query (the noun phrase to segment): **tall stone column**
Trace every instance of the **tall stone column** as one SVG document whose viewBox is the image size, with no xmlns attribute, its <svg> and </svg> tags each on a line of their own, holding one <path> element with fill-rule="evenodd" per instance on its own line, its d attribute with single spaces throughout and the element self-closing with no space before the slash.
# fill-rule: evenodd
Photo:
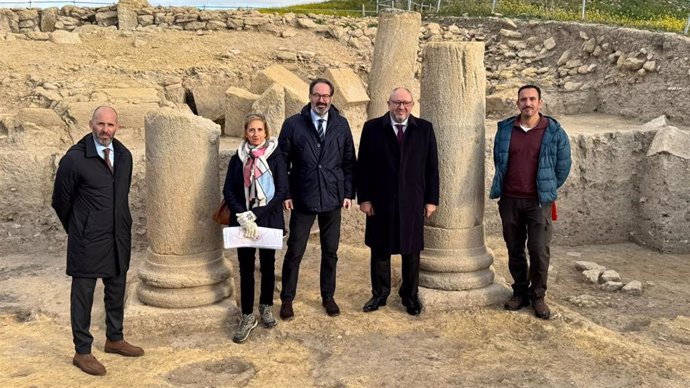
<svg viewBox="0 0 690 388">
<path fill-rule="evenodd" d="M 368 81 L 370 100 L 367 111 L 369 118 L 377 117 L 388 111 L 387 100 L 392 90 L 396 87 L 403 86 L 411 88 L 414 81 L 415 67 L 419 45 L 418 38 L 421 25 L 421 16 L 418 12 L 398 11 L 383 11 L 379 17 L 379 23 L 375 43 L 371 70 L 369 74 Z"/>
<path fill-rule="evenodd" d="M 510 296 L 510 291 L 503 282 L 497 283 L 492 269 L 493 253 L 486 247 L 483 224 L 485 200 L 485 92 L 484 43 L 428 43 L 424 51 L 421 87 L 421 116 L 433 123 L 438 142 L 441 195 L 438 209 L 425 226 L 425 249 L 422 253 L 420 268 L 420 295 L 427 306 L 434 307 L 462 307 L 495 304 Z"/>
<path fill-rule="evenodd" d="M 144 261 L 139 269 L 140 283 L 136 292 L 140 301 L 151 306 L 173 308 L 204 306 L 218 302 L 232 294 L 233 288 L 229 269 L 224 260 L 220 227 L 211 217 L 219 202 L 218 188 L 219 142 L 220 130 L 218 125 L 204 118 L 166 108 L 159 111 L 148 113 L 145 120 L 147 207 L 147 236 L 150 244 Z"/>
</svg>

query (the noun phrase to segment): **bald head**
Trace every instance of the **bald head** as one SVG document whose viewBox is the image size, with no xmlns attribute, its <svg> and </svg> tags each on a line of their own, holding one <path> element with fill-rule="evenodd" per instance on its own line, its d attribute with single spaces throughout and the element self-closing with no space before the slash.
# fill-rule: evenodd
<svg viewBox="0 0 690 388">
<path fill-rule="evenodd" d="M 111 143 L 114 136 L 119 127 L 117 113 L 114 108 L 107 106 L 100 106 L 95 109 L 92 115 L 92 119 L 89 121 L 89 125 L 92 131 L 94 138 L 102 145 L 108 147 Z"/>
</svg>

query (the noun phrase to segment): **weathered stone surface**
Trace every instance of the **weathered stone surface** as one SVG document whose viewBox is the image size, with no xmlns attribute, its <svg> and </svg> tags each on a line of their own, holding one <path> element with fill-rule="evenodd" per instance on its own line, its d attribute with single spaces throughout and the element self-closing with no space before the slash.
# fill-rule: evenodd
<svg viewBox="0 0 690 388">
<path fill-rule="evenodd" d="M 224 120 L 225 116 L 225 98 L 228 85 L 220 82 L 204 82 L 192 88 L 192 91 L 198 114 L 212 121 L 217 122 Z"/>
<path fill-rule="evenodd" d="M 522 33 L 515 31 L 504 29 L 499 29 L 499 34 L 504 37 L 511 39 L 522 39 Z"/>
<path fill-rule="evenodd" d="M 50 39 L 50 34 L 45 32 L 33 31 L 31 31 L 26 34 L 29 39 L 42 41 L 46 41 Z"/>
<path fill-rule="evenodd" d="M 599 278 L 602 271 L 601 269 L 589 269 L 582 272 L 582 273 L 584 280 L 590 283 L 594 284 L 598 284 L 599 282 Z"/>
<path fill-rule="evenodd" d="M 664 127 L 670 125 L 670 123 L 666 115 L 662 115 L 658 117 L 645 123 L 642 127 L 644 128 L 653 129 Z"/>
<path fill-rule="evenodd" d="M 624 285 L 621 290 L 624 293 L 632 295 L 641 295 L 643 290 L 642 284 L 641 282 L 637 280 L 633 280 Z"/>
<path fill-rule="evenodd" d="M 58 114 L 52 109 L 38 108 L 24 108 L 19 110 L 17 117 L 18 122 L 29 122 L 37 125 L 41 127 L 57 127 L 62 128 L 66 126 L 66 124 Z"/>
<path fill-rule="evenodd" d="M 690 132 L 680 130 L 671 126 L 666 126 L 658 129 L 640 169 L 646 173 L 642 175 L 639 187 L 639 207 L 640 213 L 635 226 L 634 240 L 640 243 L 664 252 L 690 252 L 690 197 L 690 142 Z M 657 119 L 653 121 L 664 121 Z"/>
<path fill-rule="evenodd" d="M 583 43 L 582 49 L 583 51 L 591 54 L 592 53 L 593 53 L 596 47 L 596 39 L 594 38 L 592 38 Z"/>
<path fill-rule="evenodd" d="M 569 48 L 562 53 L 557 62 L 557 65 L 560 66 L 564 65 L 570 58 L 571 52 Z"/>
<path fill-rule="evenodd" d="M 423 53 L 425 65 L 422 70 L 421 89 L 421 115 L 435 124 L 436 137 L 448 140 L 438 143 L 439 164 L 447 166 L 473 165 L 477 167 L 459 174 L 456 168 L 440 169 L 440 180 L 442 196 L 437 212 L 428 220 L 424 229 L 425 249 L 422 254 L 420 265 L 420 286 L 432 289 L 457 292 L 471 290 L 486 297 L 474 297 L 486 304 L 494 304 L 504 300 L 510 291 L 497 282 L 492 269 L 493 257 L 485 245 L 483 220 L 484 208 L 484 162 L 485 138 L 484 129 L 486 77 L 483 59 L 485 46 L 481 43 L 445 43 L 428 43 Z"/>
<path fill-rule="evenodd" d="M 264 114 L 269 128 L 271 132 L 272 136 L 278 136 L 283 122 L 285 119 L 285 94 L 284 87 L 276 83 L 264 91 L 264 92 L 252 105 L 252 112 L 258 112 Z"/>
<path fill-rule="evenodd" d="M 307 28 L 312 29 L 318 27 L 317 25 L 312 19 L 308 18 L 298 18 L 297 21 L 298 26 L 302 28 Z"/>
<path fill-rule="evenodd" d="M 261 94 L 275 82 L 285 88 L 285 116 L 288 117 L 300 111 L 304 105 L 308 104 L 309 85 L 286 68 L 280 65 L 273 65 L 259 72 L 251 84 L 250 91 L 256 94 Z"/>
<path fill-rule="evenodd" d="M 251 110 L 253 104 L 260 96 L 243 89 L 235 87 L 229 87 L 225 93 L 225 126 L 224 131 L 225 135 L 241 137 L 244 131 L 243 126 L 244 118 Z"/>
<path fill-rule="evenodd" d="M 632 71 L 636 71 L 642 68 L 646 61 L 644 58 L 640 59 L 641 58 L 631 57 L 625 58 L 621 57 L 618 62 L 618 67 L 623 70 Z"/>
<path fill-rule="evenodd" d="M 150 245 L 145 259 L 138 270 L 140 281 L 136 294 L 142 302 L 156 307 L 175 308 L 202 306 L 218 302 L 232 294 L 231 272 L 224 262 L 220 226 L 213 221 L 211 216 L 216 209 L 220 200 L 218 176 L 220 130 L 218 125 L 204 118 L 187 113 L 165 108 L 146 115 L 146 148 L 147 230 Z"/>
<path fill-rule="evenodd" d="M 588 261 L 576 261 L 574 264 L 575 268 L 580 271 L 591 270 L 605 270 L 606 268 L 594 262 Z"/>
<path fill-rule="evenodd" d="M 365 86 L 360 77 L 349 68 L 340 68 L 336 69 L 328 69 L 324 72 L 323 77 L 333 82 L 335 91 L 333 98 L 333 104 L 340 108 L 344 108 L 349 105 L 368 104 L 369 98 Z"/>
<path fill-rule="evenodd" d="M 52 43 L 59 44 L 81 44 L 81 40 L 78 33 L 71 33 L 66 31 L 58 30 L 50 33 L 50 39 Z"/>
<path fill-rule="evenodd" d="M 690 159 L 690 133 L 671 126 L 667 126 L 660 129 L 655 136 L 647 153 L 648 157 L 663 153 L 673 155 L 685 159 Z M 649 127 L 665 120 L 665 115 L 644 125 L 650 124 Z"/>
<path fill-rule="evenodd" d="M 99 26 L 108 27 L 106 26 L 116 25 L 118 21 L 117 16 L 118 18 L 117 11 L 108 11 L 104 12 L 97 12 L 95 16 L 96 21 Z"/>
<path fill-rule="evenodd" d="M 623 287 L 623 283 L 619 281 L 607 281 L 604 283 L 599 285 L 598 288 L 604 291 L 610 292 L 614 292 L 618 291 Z"/>
<path fill-rule="evenodd" d="M 123 30 L 134 30 L 138 25 L 138 12 L 140 9 L 150 7 L 147 0 L 119 0 L 116 6 L 118 22 L 118 29 Z"/>
<path fill-rule="evenodd" d="M 621 278 L 619 274 L 614 270 L 604 270 L 600 275 L 599 281 L 600 283 L 611 282 L 620 282 Z"/>
<path fill-rule="evenodd" d="M 385 11 L 379 16 L 379 23 L 369 77 L 369 92 L 370 100 L 368 108 L 369 117 L 377 117 L 387 111 L 387 100 L 392 90 L 396 87 L 403 86 L 411 88 L 414 82 L 415 67 L 417 62 L 418 38 L 421 25 L 421 17 L 419 13 L 413 12 Z M 396 72 L 391 71 L 391 63 L 395 63 Z"/>
<path fill-rule="evenodd" d="M 57 21 L 58 12 L 58 8 L 52 7 L 53 8 L 48 8 L 41 11 L 40 24 L 40 28 L 42 32 L 51 32 L 55 31 L 55 24 Z"/>
<path fill-rule="evenodd" d="M 550 37 L 546 39 L 543 44 L 544 46 L 547 50 L 551 50 L 555 48 L 556 47 L 556 43 L 554 38 L 552 37 Z"/>
</svg>

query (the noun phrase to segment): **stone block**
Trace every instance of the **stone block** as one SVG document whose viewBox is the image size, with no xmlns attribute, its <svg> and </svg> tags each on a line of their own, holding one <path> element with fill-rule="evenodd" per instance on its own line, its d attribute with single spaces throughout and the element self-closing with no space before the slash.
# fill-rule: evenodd
<svg viewBox="0 0 690 388">
<path fill-rule="evenodd" d="M 600 274 L 599 281 L 600 283 L 613 282 L 620 282 L 621 278 L 618 272 L 614 270 L 605 270 Z"/>
<path fill-rule="evenodd" d="M 281 85 L 285 90 L 285 116 L 288 117 L 299 112 L 303 106 L 309 103 L 309 84 L 283 66 L 279 65 L 273 65 L 259 72 L 251 84 L 250 91 L 256 94 L 261 94 L 275 83 Z"/>
<path fill-rule="evenodd" d="M 283 122 L 285 119 L 285 92 L 283 87 L 278 84 L 272 84 L 252 105 L 252 112 L 258 112 L 264 114 L 265 117 L 272 136 L 278 136 Z"/>
<path fill-rule="evenodd" d="M 610 292 L 614 292 L 618 291 L 623 287 L 623 283 L 619 281 L 608 281 L 604 283 L 599 285 L 598 288 L 604 291 Z"/>
<path fill-rule="evenodd" d="M 259 99 L 260 96 L 243 89 L 235 87 L 229 87 L 225 93 L 225 113 L 224 134 L 228 136 L 234 136 L 241 137 L 243 133 L 243 127 L 244 117 L 249 113 L 255 101 Z"/>
<path fill-rule="evenodd" d="M 50 33 L 50 41 L 56 44 L 82 44 L 79 33 L 75 32 L 69 32 L 62 30 L 58 30 Z"/>
<path fill-rule="evenodd" d="M 641 295 L 643 290 L 641 282 L 637 280 L 633 280 L 623 286 L 621 290 L 624 293 L 632 295 Z"/>
<path fill-rule="evenodd" d="M 335 91 L 332 102 L 339 108 L 343 108 L 350 105 L 357 105 L 369 103 L 369 97 L 364 84 L 360 77 L 349 68 L 340 68 L 338 69 L 328 69 L 324 72 L 323 77 L 333 82 Z"/>
<path fill-rule="evenodd" d="M 601 269 L 590 269 L 582 272 L 583 277 L 586 282 L 594 284 L 598 284 L 600 275 L 602 271 Z"/>
<path fill-rule="evenodd" d="M 19 122 L 29 122 L 42 127 L 53 127 L 64 128 L 66 125 L 60 116 L 52 109 L 38 108 L 21 108 L 18 113 L 17 118 Z"/>
<path fill-rule="evenodd" d="M 225 120 L 225 93 L 229 85 L 225 83 L 215 83 L 205 82 L 205 83 L 195 86 L 192 90 L 198 114 L 201 116 L 217 123 L 221 122 Z"/>
<path fill-rule="evenodd" d="M 55 31 L 55 25 L 57 21 L 58 12 L 58 8 L 54 7 L 50 7 L 52 8 L 42 9 L 40 17 L 40 28 L 42 32 L 51 32 Z"/>
</svg>

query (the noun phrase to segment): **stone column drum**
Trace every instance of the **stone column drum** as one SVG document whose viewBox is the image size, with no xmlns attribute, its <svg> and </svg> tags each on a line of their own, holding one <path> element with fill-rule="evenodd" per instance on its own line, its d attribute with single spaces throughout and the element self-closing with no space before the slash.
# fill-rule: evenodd
<svg viewBox="0 0 690 388">
<path fill-rule="evenodd" d="M 440 205 L 425 227 L 425 249 L 421 254 L 420 294 L 425 304 L 431 307 L 458 307 L 487 305 L 501 302 L 510 296 L 510 290 L 503 283 L 496 283 L 492 267 L 493 255 L 485 244 L 484 230 L 485 182 L 485 92 L 484 43 L 430 43 L 425 47 L 421 87 L 421 116 L 434 124 L 439 149 Z"/>
<path fill-rule="evenodd" d="M 382 12 L 379 18 L 379 23 L 376 37 L 371 69 L 368 79 L 370 99 L 367 112 L 369 118 L 377 117 L 388 111 L 387 102 L 391 92 L 396 87 L 403 86 L 411 88 L 414 81 L 415 65 L 417 61 L 417 53 L 419 45 L 418 38 L 421 25 L 421 15 L 416 12 L 394 10 Z"/>
<path fill-rule="evenodd" d="M 140 301 L 148 305 L 169 308 L 181 308 L 201 306 L 215 303 L 231 295 L 233 290 L 231 272 L 224 259 L 220 226 L 213 221 L 211 216 L 219 204 L 218 185 L 219 145 L 220 127 L 211 121 L 188 113 L 165 108 L 159 111 L 148 113 L 145 120 L 147 206 L 147 234 L 150 246 L 138 273 L 141 280 L 137 292 Z"/>
</svg>

